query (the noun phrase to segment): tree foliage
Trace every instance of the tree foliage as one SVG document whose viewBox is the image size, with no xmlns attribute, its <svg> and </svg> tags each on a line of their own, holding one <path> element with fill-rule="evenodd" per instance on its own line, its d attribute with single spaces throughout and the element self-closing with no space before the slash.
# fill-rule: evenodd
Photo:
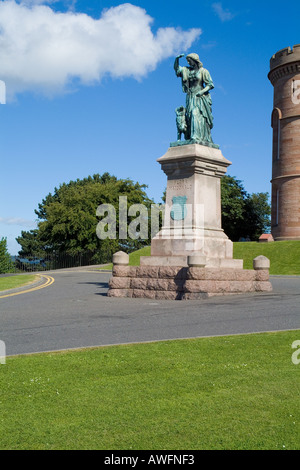
<svg viewBox="0 0 300 470">
<path fill-rule="evenodd" d="M 38 218 L 38 226 L 36 230 L 23 231 L 16 241 L 21 245 L 20 256 L 27 257 L 41 257 L 48 253 L 65 253 L 73 256 L 85 253 L 94 253 L 94 263 L 110 261 L 113 253 L 121 249 L 128 252 L 150 244 L 151 230 L 151 212 L 150 208 L 153 201 L 149 199 L 145 191 L 146 186 L 136 183 L 129 179 L 118 179 L 106 172 L 102 175 L 96 174 L 83 179 L 64 183 L 46 196 L 39 205 L 35 212 Z M 225 232 L 232 241 L 238 240 L 242 237 L 248 237 L 253 240 L 257 239 L 268 227 L 270 210 L 267 193 L 248 194 L 243 187 L 242 183 L 234 177 L 224 176 L 221 181 L 222 226 Z M 128 209 L 135 204 L 141 204 L 148 209 L 147 217 L 148 231 L 146 237 L 119 239 L 119 230 L 122 226 L 119 210 L 119 196 L 127 196 L 127 224 L 131 223 L 137 215 L 129 216 Z M 97 236 L 96 229 L 100 219 L 95 210 L 103 204 L 110 204 L 115 208 L 116 218 L 116 237 L 109 237 L 102 239 Z"/>
<path fill-rule="evenodd" d="M 19 252 L 19 256 L 24 257 L 33 255 L 36 256 L 43 255 L 45 248 L 41 240 L 40 241 L 39 233 L 38 229 L 27 231 L 21 231 L 21 236 L 16 239 L 16 240 L 22 247 Z"/>
<path fill-rule="evenodd" d="M 2 237 L 0 240 L 0 273 L 7 273 L 11 271 L 12 267 L 12 260 L 7 248 L 7 239 Z"/>
<path fill-rule="evenodd" d="M 258 193 L 248 194 L 245 190 L 241 181 L 231 176 L 227 175 L 222 177 L 221 182 L 221 197 L 222 219 L 222 227 L 229 238 L 233 241 L 237 241 L 242 238 L 247 238 L 256 241 L 261 234 L 268 230 L 270 226 L 270 217 L 271 209 L 268 200 L 269 196 L 268 193 Z"/>
<path fill-rule="evenodd" d="M 73 255 L 89 252 L 95 252 L 95 262 L 103 262 L 111 260 L 112 254 L 120 249 L 128 252 L 150 243 L 149 240 L 129 240 L 125 242 L 118 238 L 119 220 L 119 196 L 126 196 L 128 207 L 133 204 L 144 204 L 148 209 L 153 202 L 147 196 L 145 190 L 146 186 L 136 183 L 129 179 L 118 179 L 107 172 L 102 175 L 96 174 L 83 179 L 64 183 L 54 190 L 53 194 L 48 194 L 42 201 L 35 212 L 39 220 L 37 229 L 22 233 L 17 241 L 23 247 L 19 254 L 25 256 L 34 254 L 38 255 L 42 252 L 63 252 Z M 98 239 L 96 232 L 96 228 L 99 221 L 96 214 L 97 207 L 103 204 L 112 204 L 116 210 L 116 239 Z"/>
</svg>

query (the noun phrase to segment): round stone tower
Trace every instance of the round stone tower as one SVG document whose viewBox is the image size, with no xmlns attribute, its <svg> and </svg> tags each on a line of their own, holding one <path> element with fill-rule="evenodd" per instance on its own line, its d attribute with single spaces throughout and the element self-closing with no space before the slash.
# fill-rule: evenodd
<svg viewBox="0 0 300 470">
<path fill-rule="evenodd" d="M 274 88 L 273 108 L 271 122 L 273 130 L 272 169 L 272 202 L 271 231 L 275 240 L 300 240 L 300 43 L 292 48 L 288 47 L 279 51 L 270 58 L 270 70 L 268 77 Z"/>
</svg>

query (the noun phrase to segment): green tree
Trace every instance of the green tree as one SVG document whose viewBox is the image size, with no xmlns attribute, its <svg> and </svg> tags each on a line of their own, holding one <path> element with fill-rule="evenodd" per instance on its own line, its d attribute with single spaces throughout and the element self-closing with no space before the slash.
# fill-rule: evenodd
<svg viewBox="0 0 300 470">
<path fill-rule="evenodd" d="M 270 224 L 271 207 L 268 201 L 269 197 L 268 193 L 254 193 L 248 196 L 245 201 L 244 231 L 249 236 L 251 240 L 258 240 L 261 234 L 266 232 L 270 229 L 271 223 Z"/>
<path fill-rule="evenodd" d="M 241 181 L 229 175 L 224 175 L 221 180 L 221 198 L 222 220 L 222 227 L 229 238 L 233 241 L 237 241 L 242 237 L 246 238 L 248 237 L 252 240 L 257 240 L 261 234 L 268 230 L 270 226 L 270 217 L 271 209 L 268 200 L 269 196 L 268 193 L 258 193 L 248 194 L 245 190 Z"/>
<path fill-rule="evenodd" d="M 16 238 L 16 240 L 22 247 L 19 252 L 19 256 L 24 257 L 33 256 L 37 257 L 43 254 L 46 250 L 46 248 L 40 239 L 39 234 L 39 230 L 37 229 L 27 231 L 21 231 L 21 236 Z"/>
<path fill-rule="evenodd" d="M 83 179 L 64 183 L 54 190 L 53 194 L 48 194 L 42 201 L 35 212 L 38 217 L 38 228 L 29 232 L 23 232 L 17 240 L 22 247 L 20 254 L 24 256 L 35 254 L 39 255 L 43 252 L 51 252 L 66 253 L 72 255 L 78 255 L 88 252 L 95 253 L 94 262 L 105 262 L 111 260 L 112 254 L 120 249 L 128 252 L 150 243 L 149 239 L 123 240 L 119 239 L 119 196 L 127 196 L 127 208 L 134 204 L 142 204 L 149 208 L 152 202 L 145 193 L 146 186 L 135 183 L 129 179 L 118 179 L 106 172 L 102 175 L 96 174 Z M 111 204 L 116 210 L 116 239 L 100 239 L 95 232 L 99 219 L 96 214 L 97 207 L 103 204 Z M 127 220 L 129 224 L 134 217 L 130 216 Z"/>
<path fill-rule="evenodd" d="M 7 273 L 11 271 L 13 266 L 10 254 L 8 253 L 7 244 L 7 239 L 3 237 L 0 240 L 0 273 Z"/>
<path fill-rule="evenodd" d="M 221 203 L 222 223 L 222 227 L 227 236 L 233 241 L 239 239 L 241 235 L 241 225 L 243 224 L 244 210 L 244 204 L 246 196 L 246 192 L 243 187 L 241 181 L 228 175 L 226 175 L 221 178 Z"/>
</svg>

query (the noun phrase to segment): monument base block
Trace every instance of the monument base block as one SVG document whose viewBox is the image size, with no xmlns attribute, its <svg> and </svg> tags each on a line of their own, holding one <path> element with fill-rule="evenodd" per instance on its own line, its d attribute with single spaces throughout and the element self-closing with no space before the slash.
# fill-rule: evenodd
<svg viewBox="0 0 300 470">
<path fill-rule="evenodd" d="M 208 298 L 212 296 L 242 294 L 252 292 L 268 292 L 272 291 L 272 286 L 269 280 L 269 270 L 259 268 L 251 270 L 246 270 L 238 268 L 216 268 L 181 266 L 173 266 L 169 264 L 168 266 L 153 266 L 149 265 L 133 266 L 121 266 L 115 265 L 113 268 L 113 275 L 109 283 L 108 297 L 115 297 L 144 298 L 160 300 L 199 300 Z"/>
<path fill-rule="evenodd" d="M 233 243 L 228 238 L 222 230 L 193 229 L 185 231 L 182 237 L 177 238 L 175 230 L 163 229 L 151 240 L 151 256 L 165 256 L 192 255 L 197 253 L 201 253 L 209 258 L 232 258 L 233 254 Z"/>
<path fill-rule="evenodd" d="M 140 266 L 175 266 L 188 267 L 189 263 L 188 256 L 180 255 L 182 256 L 140 256 Z M 243 269 L 243 259 L 210 258 L 204 257 L 205 261 L 203 263 L 202 267 L 213 268 L 222 268 L 239 269 Z"/>
</svg>

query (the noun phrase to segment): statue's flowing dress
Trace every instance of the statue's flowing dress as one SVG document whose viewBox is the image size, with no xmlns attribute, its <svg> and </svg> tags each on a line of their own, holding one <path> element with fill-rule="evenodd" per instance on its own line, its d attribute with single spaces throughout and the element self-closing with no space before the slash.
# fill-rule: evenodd
<svg viewBox="0 0 300 470">
<path fill-rule="evenodd" d="M 178 65 L 175 70 L 177 76 L 182 78 L 182 83 L 183 91 L 187 94 L 186 99 L 186 117 L 188 129 L 187 135 L 189 139 L 196 141 L 213 143 L 211 136 L 211 130 L 213 127 L 212 104 L 211 97 L 208 91 L 198 98 L 197 94 L 207 86 L 214 87 L 210 74 L 205 68 L 194 69 L 189 67 L 182 67 Z"/>
</svg>

